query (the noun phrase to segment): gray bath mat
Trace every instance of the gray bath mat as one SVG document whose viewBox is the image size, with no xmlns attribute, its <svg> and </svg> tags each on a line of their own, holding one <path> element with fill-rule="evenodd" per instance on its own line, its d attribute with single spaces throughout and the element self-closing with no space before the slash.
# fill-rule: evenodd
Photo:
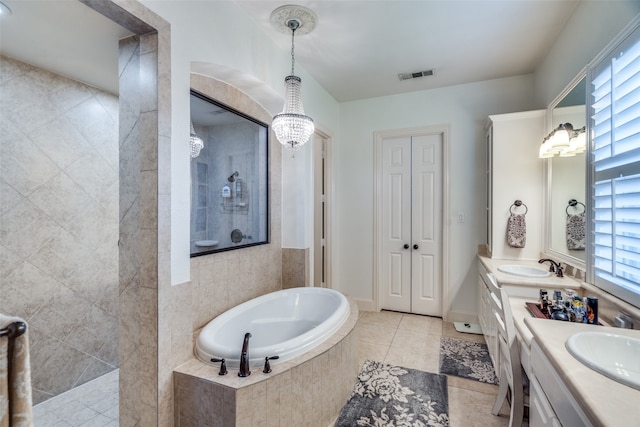
<svg viewBox="0 0 640 427">
<path fill-rule="evenodd" d="M 496 377 L 486 344 L 472 342 L 441 336 L 440 357 L 440 374 L 451 375 L 474 380 L 491 384 L 498 384 L 498 378 Z"/>
<path fill-rule="evenodd" d="M 342 409 L 334 427 L 369 426 L 425 426 L 430 425 L 449 426 L 447 382 L 446 376 L 381 363 L 367 360 L 362 367 L 352 394 L 347 403 Z"/>
</svg>

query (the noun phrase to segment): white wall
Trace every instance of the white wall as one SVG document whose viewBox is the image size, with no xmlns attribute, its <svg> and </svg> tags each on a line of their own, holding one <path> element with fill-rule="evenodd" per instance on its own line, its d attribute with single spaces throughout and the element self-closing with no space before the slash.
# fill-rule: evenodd
<svg viewBox="0 0 640 427">
<path fill-rule="evenodd" d="M 544 60 L 539 66 L 534 74 L 536 101 L 538 108 L 546 108 L 549 104 L 572 80 L 613 38 L 619 34 L 622 30 L 640 11 L 640 1 L 584 1 L 580 2 L 565 28 Z"/>
<path fill-rule="evenodd" d="M 189 184 L 190 158 L 188 153 L 189 115 L 189 78 L 192 70 L 218 78 L 242 90 L 261 104 L 272 114 L 278 113 L 282 107 L 284 90 L 282 82 L 290 64 L 289 52 L 280 49 L 254 25 L 249 17 L 232 1 L 172 1 L 140 0 L 143 4 L 171 24 L 171 56 L 172 150 L 171 224 L 172 284 L 178 284 L 189 280 Z M 303 81 L 303 96 L 306 113 L 314 118 L 317 124 L 331 130 L 338 130 L 338 103 L 302 69 L 299 65 L 295 70 Z"/>
<path fill-rule="evenodd" d="M 484 128 L 489 114 L 529 110 L 533 96 L 533 77 L 528 75 L 346 103 L 341 104 L 340 142 L 334 143 L 336 226 L 334 236 L 334 287 L 361 301 L 370 302 L 373 297 L 373 131 L 445 124 L 451 128 L 450 150 L 450 206 L 451 218 L 443 218 L 445 226 L 450 226 L 450 240 L 449 289 L 453 311 L 475 314 L 475 259 L 478 244 L 483 242 L 485 234 L 485 177 Z M 461 210 L 467 219 L 461 224 L 456 222 L 455 217 Z"/>
<path fill-rule="evenodd" d="M 492 115 L 491 120 L 493 124 L 493 157 L 492 242 L 491 252 L 493 258 L 506 259 L 538 260 L 543 247 L 542 243 L 543 231 L 543 172 L 544 161 L 538 158 L 539 147 L 545 133 L 545 110 L 535 110 L 528 112 Z M 515 213 L 526 213 L 526 243 L 523 249 L 508 246 L 506 238 L 507 225 L 511 210 Z M 515 200 L 521 200 L 525 206 L 511 208 Z"/>
</svg>

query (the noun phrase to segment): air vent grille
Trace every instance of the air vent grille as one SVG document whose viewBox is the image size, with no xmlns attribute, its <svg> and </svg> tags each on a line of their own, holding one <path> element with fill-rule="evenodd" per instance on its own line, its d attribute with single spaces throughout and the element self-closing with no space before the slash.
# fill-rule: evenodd
<svg viewBox="0 0 640 427">
<path fill-rule="evenodd" d="M 419 78 L 423 77 L 432 76 L 436 73 L 434 69 L 430 69 L 428 70 L 421 71 L 409 73 L 402 73 L 398 74 L 398 77 L 400 81 L 411 79 Z"/>
</svg>

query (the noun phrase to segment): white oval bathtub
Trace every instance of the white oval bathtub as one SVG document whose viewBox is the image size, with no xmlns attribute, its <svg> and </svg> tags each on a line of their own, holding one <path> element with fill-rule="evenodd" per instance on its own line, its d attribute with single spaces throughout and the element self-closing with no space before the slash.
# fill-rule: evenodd
<svg viewBox="0 0 640 427">
<path fill-rule="evenodd" d="M 350 307 L 347 298 L 341 293 L 331 289 L 306 287 L 283 290 L 264 295 L 236 306 L 210 321 L 199 334 L 195 348 L 196 357 L 212 365 L 211 358 L 225 358 L 228 369 L 238 369 L 240 356 L 245 333 L 251 333 L 248 350 L 251 371 L 262 369 L 265 357 L 280 356 L 270 363 L 275 364 L 289 360 L 308 351 L 323 342 L 341 327 L 349 317 Z"/>
</svg>

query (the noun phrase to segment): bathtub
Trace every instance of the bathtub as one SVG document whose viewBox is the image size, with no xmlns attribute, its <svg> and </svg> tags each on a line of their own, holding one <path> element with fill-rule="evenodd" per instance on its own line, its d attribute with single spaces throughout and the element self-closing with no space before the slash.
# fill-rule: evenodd
<svg viewBox="0 0 640 427">
<path fill-rule="evenodd" d="M 195 347 L 195 355 L 203 362 L 219 366 L 219 363 L 210 362 L 212 358 L 225 358 L 228 369 L 238 369 L 243 341 L 246 332 L 251 333 L 248 350 L 249 363 L 252 370 L 261 370 L 266 357 L 279 356 L 279 359 L 270 361 L 272 365 L 284 362 L 300 355 L 319 345 L 337 331 L 350 316 L 350 306 L 346 297 L 338 291 L 322 288 L 302 287 L 283 290 L 264 295 L 236 306 L 210 321 L 199 333 Z"/>
</svg>

